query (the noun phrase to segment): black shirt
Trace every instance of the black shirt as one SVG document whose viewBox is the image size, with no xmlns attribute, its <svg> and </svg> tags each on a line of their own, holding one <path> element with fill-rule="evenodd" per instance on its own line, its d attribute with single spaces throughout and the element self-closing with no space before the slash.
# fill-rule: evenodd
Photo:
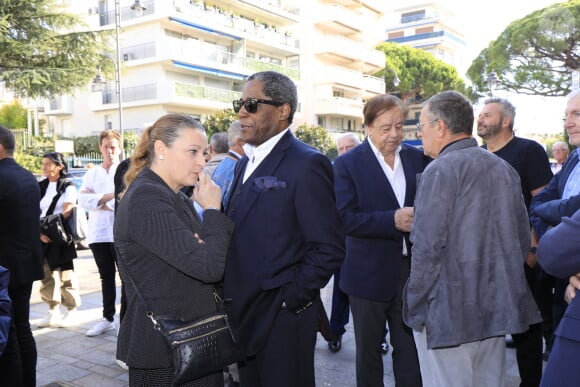
<svg viewBox="0 0 580 387">
<path fill-rule="evenodd" d="M 518 172 L 521 182 L 522 192 L 528 211 L 532 197 L 531 192 L 532 191 L 548 184 L 553 176 L 550 166 L 548 157 L 545 151 L 541 145 L 535 141 L 521 138 L 514 136 L 512 140 L 499 150 L 493 153 L 507 162 Z M 487 145 L 483 145 L 483 148 L 487 149 Z"/>
</svg>

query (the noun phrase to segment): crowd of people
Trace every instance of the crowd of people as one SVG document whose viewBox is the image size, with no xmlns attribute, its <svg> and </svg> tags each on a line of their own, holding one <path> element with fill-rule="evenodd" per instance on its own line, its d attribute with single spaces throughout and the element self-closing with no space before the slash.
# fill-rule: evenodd
<svg viewBox="0 0 580 387">
<path fill-rule="evenodd" d="M 150 317 L 155 315 L 194 320 L 216 312 L 216 293 L 228 301 L 228 317 L 242 352 L 242 361 L 183 384 L 187 386 L 224 386 L 224 371 L 242 387 L 315 386 L 314 350 L 320 325 L 331 327 L 326 336 L 330 352 L 339 352 L 350 312 L 354 321 L 356 386 L 383 386 L 383 356 L 388 350 L 388 331 L 396 386 L 504 386 L 506 382 L 506 336 L 513 338 L 522 386 L 562 386 L 580 378 L 574 359 L 580 353 L 579 296 L 580 165 L 577 152 L 562 141 L 553 145 L 557 165 L 551 168 L 546 152 L 538 143 L 514 136 L 515 108 L 506 98 L 487 98 L 477 118 L 467 97 L 449 90 L 429 98 L 422 107 L 417 126 L 422 149 L 402 142 L 407 109 L 398 97 L 386 94 L 372 97 L 363 108 L 365 139 L 348 132 L 337 139 L 339 155 L 334 162 L 296 138 L 290 129 L 299 102 L 293 80 L 270 70 L 250 75 L 233 107 L 238 117 L 226 133 L 216 133 L 208 140 L 204 126 L 188 115 L 167 113 L 142 132 L 132 158 L 121 161 L 122 139 L 118 131 L 104 130 L 98 138 L 103 162 L 86 172 L 79 190 L 67 179 L 67 163 L 62 154 L 53 151 L 42 155 L 42 181 L 14 162 L 15 140 L 11 132 L 0 125 L 0 264 L 10 271 L 11 324 L 4 353 L 0 355 L 1 380 L 11 386 L 34 386 L 37 354 L 29 319 L 32 283 L 41 280 L 40 295 L 48 310 L 37 326 L 67 327 L 75 325 L 81 300 L 74 265 L 75 243 L 64 242 L 40 228 L 39 220 L 51 217 L 66 221 L 76 205 L 88 210 L 88 243 L 101 277 L 102 319 L 85 334 L 90 337 L 117 329 L 117 363 L 128 371 L 130 386 L 171 386 L 175 376 L 170 350 Z M 564 121 L 571 145 L 580 146 L 580 90 L 568 95 Z M 330 322 L 321 301 L 320 291 L 335 275 Z M 115 278 L 117 269 L 122 280 L 121 307 L 117 317 Z M 473 135 L 473 127 L 486 144 L 480 147 Z"/>
</svg>

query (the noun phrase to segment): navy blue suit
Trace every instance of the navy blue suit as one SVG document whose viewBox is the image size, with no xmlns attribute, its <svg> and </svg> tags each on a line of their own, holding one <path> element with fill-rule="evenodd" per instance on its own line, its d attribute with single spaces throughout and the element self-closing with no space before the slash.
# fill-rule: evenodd
<svg viewBox="0 0 580 387">
<path fill-rule="evenodd" d="M 342 267 L 340 283 L 341 289 L 349 295 L 380 302 L 388 302 L 393 298 L 398 288 L 402 258 L 403 237 L 407 242 L 409 235 L 395 229 L 394 212 L 401 208 L 394 193 L 369 144 L 367 139 L 359 146 L 337 159 L 334 164 L 337 207 L 345 228 L 347 253 Z M 413 206 L 416 190 L 417 174 L 423 171 L 428 161 L 421 151 L 403 143 L 400 155 L 406 177 L 406 189 L 404 206 Z"/>
<path fill-rule="evenodd" d="M 576 195 L 566 199 L 562 199 L 565 187 L 571 173 L 578 163 L 579 159 L 577 150 L 572 152 L 559 173 L 554 176 L 546 188 L 533 197 L 530 207 L 530 219 L 540 241 L 547 229 L 552 226 L 558 225 L 563 217 L 569 217 L 580 209 L 580 195 Z M 552 312 L 552 321 L 554 330 L 557 327 L 567 307 L 564 297 L 564 293 L 568 282 L 566 279 L 557 279 L 552 279 L 553 283 Z M 544 269 L 542 264 L 539 265 Z"/>
<path fill-rule="evenodd" d="M 30 299 L 33 282 L 43 278 L 43 262 L 39 223 L 40 213 L 40 191 L 38 183 L 32 173 L 17 164 L 13 158 L 0 159 L 0 215 L 0 264 L 10 270 L 10 277 L 8 290 L 12 303 L 12 322 L 5 352 L 0 358 L 0 371 L 3 385 L 18 385 L 31 386 L 36 384 L 36 371 L 37 355 L 36 344 L 31 331 L 29 320 Z"/>
<path fill-rule="evenodd" d="M 298 140 L 288 130 L 244 184 L 243 177 L 248 160 L 245 156 L 237 163 L 231 194 L 226 212 L 236 224 L 226 263 L 224 283 L 225 296 L 232 299 L 232 322 L 238 333 L 240 341 L 247 355 L 261 364 L 271 364 L 260 369 L 261 379 L 252 385 L 303 386 L 314 385 L 313 355 L 316 338 L 317 310 L 312 304 L 319 304 L 319 292 L 344 259 L 344 237 L 335 205 L 331 162 L 323 155 Z M 304 380 L 295 370 L 305 367 L 312 380 Z M 239 367 L 242 385 L 244 385 L 243 367 Z"/>
<path fill-rule="evenodd" d="M 578 360 L 580 356 L 580 292 L 576 291 L 576 296 L 569 305 L 554 334 L 555 338 L 552 350 L 542 378 L 541 386 L 544 387 L 577 385 L 580 380 L 580 367 L 578 367 Z M 580 272 L 580 211 L 578 211 L 570 218 L 565 217 L 559 225 L 545 233 L 540 241 L 538 249 L 539 261 L 545 271 L 559 278 L 565 279 L 572 275 Z"/>
<path fill-rule="evenodd" d="M 346 256 L 341 270 L 340 287 L 349 297 L 354 323 L 357 354 L 357 385 L 377 385 L 383 381 L 382 357 L 380 351 L 381 342 L 384 336 L 385 324 L 388 319 L 394 358 L 393 365 L 396 385 L 415 386 L 421 385 L 419 366 L 412 331 L 402 322 L 402 291 L 409 274 L 411 250 L 407 234 L 395 228 L 395 212 L 401 208 L 394 192 L 369 143 L 368 137 L 362 144 L 340 157 L 334 162 L 335 188 L 338 209 L 346 234 Z M 417 174 L 423 171 L 429 160 L 421 151 L 404 143 L 399 153 L 405 176 L 406 185 L 404 207 L 412 207 L 416 193 Z M 407 256 L 403 257 L 403 242 L 407 247 Z"/>
</svg>

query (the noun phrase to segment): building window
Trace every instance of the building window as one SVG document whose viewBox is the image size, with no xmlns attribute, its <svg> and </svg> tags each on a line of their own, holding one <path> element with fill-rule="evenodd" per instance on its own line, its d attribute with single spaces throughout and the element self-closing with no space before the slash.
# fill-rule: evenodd
<svg viewBox="0 0 580 387">
<path fill-rule="evenodd" d="M 399 31 L 397 32 L 392 32 L 388 34 L 388 39 L 392 39 L 404 37 L 404 31 Z"/>
<path fill-rule="evenodd" d="M 401 14 L 401 23 L 409 23 L 417 21 L 423 20 L 426 18 L 426 14 L 425 10 L 420 10 L 411 12 Z"/>
<path fill-rule="evenodd" d="M 104 118 L 104 126 L 105 130 L 111 130 L 112 128 L 112 116 L 110 115 L 105 115 Z"/>
<path fill-rule="evenodd" d="M 415 32 L 417 35 L 422 34 L 434 32 L 434 27 L 432 26 L 427 26 L 429 27 L 424 27 L 415 29 Z"/>
</svg>

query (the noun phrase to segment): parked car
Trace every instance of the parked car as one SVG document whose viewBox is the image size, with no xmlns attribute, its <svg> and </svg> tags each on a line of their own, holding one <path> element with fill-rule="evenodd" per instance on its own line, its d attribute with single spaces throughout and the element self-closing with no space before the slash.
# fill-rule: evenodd
<svg viewBox="0 0 580 387">
<path fill-rule="evenodd" d="M 68 178 L 74 183 L 77 188 L 79 191 L 82 184 L 83 175 L 84 176 L 88 169 L 86 168 L 72 168 L 68 170 Z"/>
</svg>

